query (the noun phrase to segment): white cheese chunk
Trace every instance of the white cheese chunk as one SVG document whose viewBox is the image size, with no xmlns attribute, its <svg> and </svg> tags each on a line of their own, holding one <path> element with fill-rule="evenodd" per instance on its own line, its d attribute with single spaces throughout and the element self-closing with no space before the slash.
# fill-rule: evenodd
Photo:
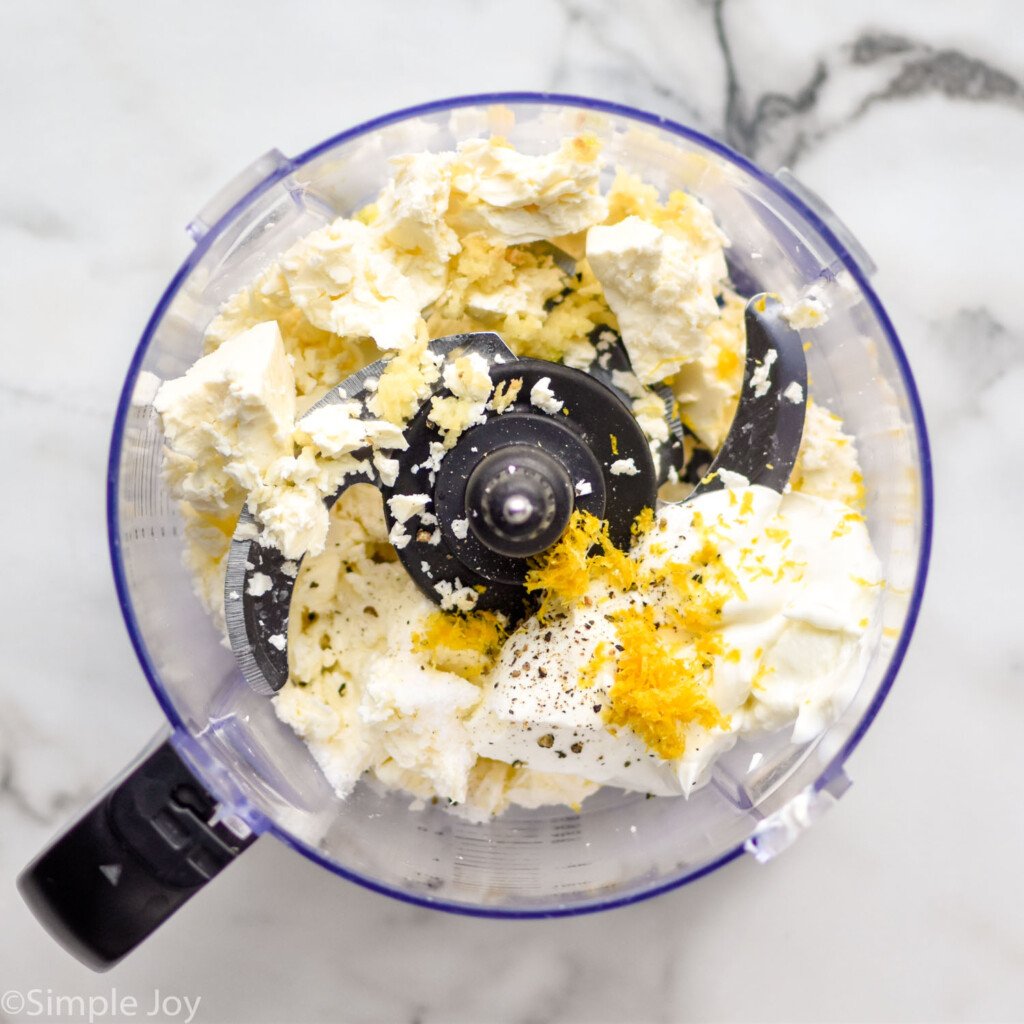
<svg viewBox="0 0 1024 1024">
<path fill-rule="evenodd" d="M 155 396 L 154 407 L 161 417 L 167 445 L 166 467 L 174 495 L 190 503 L 197 512 L 223 516 L 235 508 L 276 459 L 291 453 L 295 411 L 295 383 L 276 322 L 266 322 L 235 335 L 210 354 L 199 359 L 182 377 L 164 382 Z"/>
<path fill-rule="evenodd" d="M 587 259 L 619 321 L 623 341 L 634 371 L 642 383 L 653 383 L 671 376 L 686 362 L 698 356 L 707 344 L 703 331 L 719 315 L 715 295 L 727 273 L 721 251 L 701 256 L 688 241 L 669 234 L 639 217 L 630 216 L 615 225 L 593 227 L 587 234 Z"/>
</svg>

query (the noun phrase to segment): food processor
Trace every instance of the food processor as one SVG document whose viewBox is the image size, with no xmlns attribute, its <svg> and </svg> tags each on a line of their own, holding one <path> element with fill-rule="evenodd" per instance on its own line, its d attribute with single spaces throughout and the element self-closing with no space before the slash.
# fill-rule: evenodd
<svg viewBox="0 0 1024 1024">
<path fill-rule="evenodd" d="M 910 370 L 889 319 L 867 281 L 875 269 L 868 255 L 824 203 L 784 170 L 772 176 L 708 137 L 661 118 L 602 101 L 540 94 L 500 94 L 447 100 L 390 114 L 333 137 L 292 160 L 273 150 L 236 177 L 187 227 L 196 245 L 155 308 L 130 365 L 115 422 L 108 473 L 108 528 L 116 586 L 132 644 L 170 725 L 92 807 L 25 870 L 18 885 L 43 924 L 79 959 L 98 970 L 116 963 L 261 835 L 271 834 L 338 875 L 412 903 L 472 915 L 516 918 L 578 914 L 633 902 L 697 879 L 745 853 L 769 861 L 833 804 L 850 784 L 843 767 L 891 688 L 916 620 L 926 573 L 931 527 L 931 474 L 924 421 Z M 204 613 L 182 560 L 182 527 L 162 473 L 162 430 L 152 402 L 160 382 L 179 376 L 203 353 L 203 332 L 224 301 L 300 237 L 371 202 L 390 174 L 389 158 L 412 152 L 452 150 L 467 139 L 500 134 L 523 153 L 544 153 L 580 131 L 600 138 L 609 170 L 622 167 L 666 194 L 682 188 L 705 202 L 730 241 L 727 256 L 731 282 L 745 296 L 771 292 L 792 301 L 813 293 L 829 313 L 785 378 L 812 381 L 812 396 L 834 411 L 857 441 L 867 498 L 866 522 L 885 577 L 876 640 L 855 695 L 833 726 L 807 743 L 792 743 L 789 730 L 743 738 L 716 762 L 709 783 L 686 798 L 655 798 L 606 787 L 587 799 L 579 812 L 563 807 L 515 808 L 483 824 L 470 823 L 431 805 L 412 811 L 408 796 L 364 782 L 346 800 L 338 800 L 302 740 L 277 718 L 266 695 L 283 683 L 284 651 L 268 645 L 262 617 L 286 621 L 288 586 L 262 609 L 247 601 L 227 613 L 234 654 Z M 473 492 L 475 465 L 466 465 L 458 505 L 507 515 L 501 530 L 477 533 L 492 561 L 525 550 L 516 529 L 529 518 L 522 492 L 493 501 L 508 481 L 508 461 L 496 460 Z M 750 345 L 786 338 L 774 299 L 746 312 Z M 761 433 L 761 455 L 787 435 L 799 437 L 803 408 Z M 559 487 L 560 472 L 545 455 L 534 468 L 545 494 Z M 496 334 L 448 339 L 452 347 L 482 345 L 502 359 Z M 244 574 L 251 543 L 236 535 L 229 571 Z M 608 490 L 628 514 L 637 495 Z M 657 481 L 661 468 L 645 465 L 645 480 Z M 751 452 L 731 433 L 736 453 Z"/>
</svg>

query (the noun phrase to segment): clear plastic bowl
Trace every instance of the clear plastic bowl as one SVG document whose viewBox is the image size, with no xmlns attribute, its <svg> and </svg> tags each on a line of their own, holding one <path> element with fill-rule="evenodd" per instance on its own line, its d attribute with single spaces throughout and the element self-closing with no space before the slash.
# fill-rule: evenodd
<svg viewBox="0 0 1024 1024">
<path fill-rule="evenodd" d="M 793 181 L 771 176 L 707 137 L 663 119 L 607 103 L 570 97 L 518 94 L 453 99 L 391 114 L 329 139 L 293 160 L 272 151 L 236 179 L 188 227 L 197 244 L 156 307 L 131 363 L 116 419 L 109 468 L 109 531 L 114 574 L 125 621 L 147 678 L 170 722 L 174 746 L 211 792 L 258 833 L 271 833 L 332 872 L 378 891 L 422 905 L 472 914 L 517 917 L 593 911 L 638 900 L 696 879 L 749 850 L 763 860 L 784 846 L 846 787 L 842 766 L 879 710 L 900 665 L 918 612 L 927 564 L 931 518 L 931 481 L 925 427 L 912 376 L 894 330 L 866 278 L 873 268 L 828 210 Z M 372 200 L 389 174 L 388 158 L 409 151 L 449 149 L 468 137 L 495 132 L 526 152 L 545 152 L 581 129 L 602 137 L 611 165 L 626 167 L 664 192 L 683 187 L 707 202 L 733 243 L 728 253 L 734 281 L 747 293 L 768 288 L 791 298 L 813 281 L 832 291 L 833 312 L 807 354 L 815 398 L 839 414 L 858 442 L 867 488 L 869 529 L 888 581 L 882 596 L 882 633 L 857 694 L 839 721 L 815 742 L 794 747 L 784 733 L 741 742 L 717 764 L 711 783 L 686 800 L 603 790 L 586 801 L 580 814 L 564 809 L 512 810 L 487 825 L 468 824 L 435 807 L 411 812 L 408 797 L 361 785 L 346 802 L 337 800 L 302 742 L 275 718 L 270 702 L 252 692 L 195 597 L 181 558 L 180 524 L 161 475 L 161 432 L 151 405 L 153 379 L 178 376 L 201 354 L 203 330 L 221 303 L 297 237 Z"/>
</svg>

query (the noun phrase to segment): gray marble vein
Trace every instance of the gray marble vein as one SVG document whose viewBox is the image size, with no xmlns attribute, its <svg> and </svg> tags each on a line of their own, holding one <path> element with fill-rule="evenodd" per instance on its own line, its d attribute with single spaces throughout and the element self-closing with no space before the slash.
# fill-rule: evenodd
<svg viewBox="0 0 1024 1024">
<path fill-rule="evenodd" d="M 975 55 L 955 49 L 941 49 L 880 30 L 866 30 L 834 52 L 830 60 L 818 59 L 807 79 L 789 94 L 771 91 L 748 95 L 742 69 L 733 55 L 726 12 L 729 0 L 713 0 L 715 35 L 725 63 L 727 102 L 723 135 L 729 144 L 767 166 L 792 166 L 819 140 L 868 114 L 877 104 L 903 101 L 935 93 L 955 101 L 1002 104 L 1024 110 L 1024 87 L 1017 78 Z M 830 123 L 819 123 L 819 100 L 830 78 L 841 77 L 849 69 L 870 68 L 882 73 L 879 84 L 862 96 L 851 110 Z"/>
</svg>

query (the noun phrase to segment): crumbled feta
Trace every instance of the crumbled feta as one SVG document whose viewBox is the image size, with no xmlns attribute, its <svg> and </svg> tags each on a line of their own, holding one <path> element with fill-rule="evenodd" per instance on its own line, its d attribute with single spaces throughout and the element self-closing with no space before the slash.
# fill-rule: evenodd
<svg viewBox="0 0 1024 1024">
<path fill-rule="evenodd" d="M 181 377 L 161 384 L 152 404 L 161 417 L 166 443 L 165 467 L 172 493 L 200 513 L 223 517 L 236 508 L 277 459 L 291 454 L 296 404 L 294 375 L 287 361 L 278 324 L 267 321 L 235 335 L 210 354 L 201 358 Z"/>
<path fill-rule="evenodd" d="M 476 591 L 469 587 L 462 586 L 461 582 L 457 577 L 453 584 L 450 580 L 443 580 L 434 585 L 434 589 L 441 598 L 441 606 L 443 610 L 452 611 L 471 612 L 476 605 L 479 595 Z"/>
<path fill-rule="evenodd" d="M 244 523 L 239 523 L 236 527 L 234 537 L 237 540 L 249 540 L 256 539 L 258 535 L 258 529 L 254 523 L 248 522 Z"/>
<path fill-rule="evenodd" d="M 769 349 L 762 363 L 758 364 L 751 376 L 750 385 L 756 398 L 761 398 L 766 395 L 770 387 L 770 371 L 778 357 L 777 349 Z"/>
<path fill-rule="evenodd" d="M 553 415 L 559 412 L 564 407 L 564 402 L 556 398 L 550 386 L 551 382 L 551 377 L 543 377 L 535 383 L 530 392 L 530 398 L 531 404 L 548 414 Z"/>
<path fill-rule="evenodd" d="M 468 399 L 475 402 L 486 401 L 490 396 L 493 386 L 489 373 L 489 368 L 486 359 L 478 353 L 469 353 L 446 364 L 442 376 L 444 385 L 457 397 Z"/>
<path fill-rule="evenodd" d="M 565 140 L 557 151 L 537 156 L 520 153 L 497 138 L 467 141 L 460 145 L 452 180 L 453 190 L 454 219 L 462 231 L 482 230 L 511 245 L 575 234 L 604 220 L 608 210 L 607 201 L 597 192 L 601 167 L 599 142 L 592 136 L 577 136 Z"/>
<path fill-rule="evenodd" d="M 783 394 L 784 398 L 794 404 L 802 404 L 804 397 L 802 386 L 797 381 L 793 381 L 784 389 Z"/>
<path fill-rule="evenodd" d="M 388 499 L 388 504 L 394 519 L 399 523 L 404 523 L 414 516 L 420 516 L 431 502 L 430 494 L 423 493 L 409 495 L 397 494 Z"/>
<path fill-rule="evenodd" d="M 450 362 L 444 369 L 443 376 L 444 384 L 453 393 L 449 396 L 435 396 L 431 401 L 430 421 L 442 434 L 444 448 L 452 448 L 464 431 L 486 421 L 486 410 L 493 388 L 486 360 L 477 353 L 469 353 Z"/>
<path fill-rule="evenodd" d="M 258 572 L 251 574 L 245 591 L 252 597 L 261 597 L 272 589 L 272 582 L 271 577 L 263 573 Z"/>
<path fill-rule="evenodd" d="M 400 467 L 400 463 L 397 459 L 386 457 L 376 451 L 373 456 L 373 464 L 376 469 L 381 482 L 385 487 L 393 487 L 396 481 Z"/>
<path fill-rule="evenodd" d="M 392 527 L 388 535 L 389 542 L 396 548 L 400 550 L 406 547 L 412 539 L 403 522 L 395 522 Z"/>
<path fill-rule="evenodd" d="M 812 293 L 785 308 L 782 315 L 793 329 L 799 330 L 812 328 L 823 325 L 828 319 L 828 311 L 823 301 Z"/>
<path fill-rule="evenodd" d="M 643 384 L 664 380 L 701 353 L 707 343 L 705 328 L 719 315 L 715 295 L 728 275 L 720 247 L 705 255 L 685 239 L 671 235 L 637 216 L 629 216 L 615 225 L 594 227 L 587 234 L 586 257 L 620 323 L 621 336 L 634 371 Z"/>
</svg>

